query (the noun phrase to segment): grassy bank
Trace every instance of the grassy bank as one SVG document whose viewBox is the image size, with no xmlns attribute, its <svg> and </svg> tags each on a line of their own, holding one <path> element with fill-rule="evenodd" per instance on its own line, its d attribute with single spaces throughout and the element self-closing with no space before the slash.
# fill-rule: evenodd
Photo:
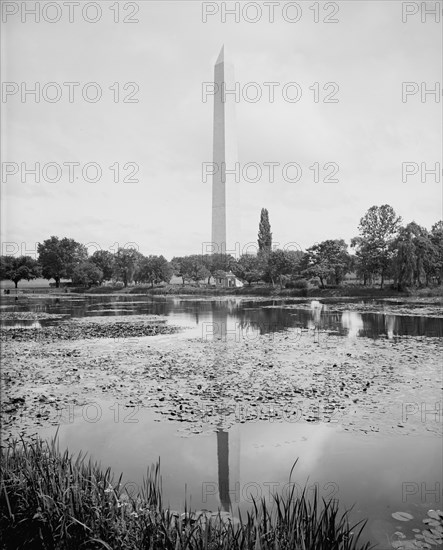
<svg viewBox="0 0 443 550">
<path fill-rule="evenodd" d="M 337 287 L 327 287 L 323 289 L 318 287 L 300 288 L 286 288 L 280 289 L 279 285 L 261 284 L 246 285 L 239 288 L 229 288 L 190 284 L 162 284 L 153 286 L 141 284 L 124 288 L 121 283 L 114 286 L 97 286 L 89 288 L 81 287 L 72 287 L 65 289 L 46 288 L 42 289 L 26 289 L 22 288 L 11 290 L 11 295 L 18 294 L 54 294 L 64 296 L 69 293 L 106 295 L 111 294 L 138 294 L 158 296 L 170 295 L 221 296 L 253 296 L 317 298 L 325 297 L 370 298 L 404 298 L 411 297 L 424 298 L 428 297 L 437 298 L 443 298 L 443 285 L 436 287 L 414 288 L 398 291 L 388 286 L 383 289 L 379 287 L 349 284 Z"/>
<path fill-rule="evenodd" d="M 313 550 L 367 550 L 370 545 L 359 543 L 362 524 L 354 526 L 349 525 L 348 513 L 339 514 L 336 502 L 320 502 L 315 494 L 311 500 L 304 494 L 296 498 L 293 492 L 285 498 L 275 495 L 272 503 L 263 501 L 255 503 L 253 509 L 239 521 L 224 512 L 216 513 L 186 511 L 181 514 L 162 508 L 161 481 L 158 465 L 150 469 L 139 493 L 129 495 L 121 489 L 121 478 L 115 482 L 110 469 L 105 469 L 81 455 L 75 457 L 67 452 L 61 453 L 54 442 L 48 443 L 38 440 L 34 443 L 13 441 L 1 452 L 0 525 L 2 533 L 2 549 L 127 549 L 216 550 L 270 549 Z"/>
<path fill-rule="evenodd" d="M 364 297 L 372 298 L 393 297 L 407 296 L 409 294 L 396 291 L 389 288 L 381 289 L 372 287 L 356 286 L 347 286 L 321 289 L 321 288 L 298 289 L 286 288 L 281 289 L 277 286 L 267 285 L 256 285 L 246 286 L 239 288 L 220 288 L 203 286 L 183 285 L 169 285 L 157 286 L 153 288 L 149 286 L 138 285 L 126 291 L 130 294 L 169 295 L 196 295 L 219 296 L 258 296 L 281 297 Z"/>
</svg>

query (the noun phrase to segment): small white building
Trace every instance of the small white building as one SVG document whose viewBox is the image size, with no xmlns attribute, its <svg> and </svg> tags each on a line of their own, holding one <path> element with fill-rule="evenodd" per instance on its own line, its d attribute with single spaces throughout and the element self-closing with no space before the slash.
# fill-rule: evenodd
<svg viewBox="0 0 443 550">
<path fill-rule="evenodd" d="M 239 288 L 244 286 L 243 282 L 230 271 L 229 272 L 225 272 L 223 276 L 220 272 L 216 274 L 215 279 L 214 278 L 216 287 L 235 288 Z"/>
</svg>

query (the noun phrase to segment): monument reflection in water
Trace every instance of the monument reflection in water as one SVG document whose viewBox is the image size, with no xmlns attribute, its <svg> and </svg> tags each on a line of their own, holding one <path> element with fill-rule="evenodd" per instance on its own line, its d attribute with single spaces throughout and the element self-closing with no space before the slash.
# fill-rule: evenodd
<svg viewBox="0 0 443 550">
<path fill-rule="evenodd" d="M 230 470 L 233 472 L 233 486 L 237 488 L 239 481 L 240 447 L 240 442 L 238 434 L 231 434 L 220 425 L 217 431 L 217 451 L 218 473 L 218 487 L 219 499 L 221 507 L 224 511 L 229 512 L 232 507 L 231 497 Z M 224 308 L 220 308 L 214 307 L 212 313 L 212 320 L 213 326 L 212 339 L 219 346 L 228 347 L 228 310 Z M 234 436 L 231 443 L 231 455 L 230 455 L 229 435 Z M 223 368 L 222 364 L 215 364 L 215 368 Z M 224 356 L 222 354 L 217 356 Z"/>
<path fill-rule="evenodd" d="M 232 510 L 238 502 L 233 502 L 232 495 L 239 495 L 240 479 L 240 439 L 239 430 L 233 429 L 225 430 L 221 421 L 217 433 L 218 495 L 221 509 L 228 512 Z M 224 303 L 223 306 L 215 301 L 211 303 L 212 330 L 205 330 L 205 336 L 210 338 L 217 345 L 219 352 L 221 347 L 227 350 L 228 346 L 235 345 L 236 337 L 236 331 L 244 324 L 236 317 L 238 304 L 234 300 L 229 304 Z M 358 337 L 365 333 L 365 322 L 362 314 L 354 311 L 345 311 L 336 315 L 346 333 L 347 337 L 352 338 Z M 307 326 L 318 331 L 328 326 L 328 306 L 315 301 L 311 305 Z M 398 323 L 398 317 L 391 315 L 379 315 L 379 319 L 384 326 L 381 330 L 386 333 L 387 337 L 391 339 L 395 335 Z M 215 355 L 214 362 L 219 357 L 224 357 L 223 352 Z M 218 369 L 224 369 L 223 364 L 213 364 Z M 267 313 L 276 311 L 271 309 Z"/>
</svg>

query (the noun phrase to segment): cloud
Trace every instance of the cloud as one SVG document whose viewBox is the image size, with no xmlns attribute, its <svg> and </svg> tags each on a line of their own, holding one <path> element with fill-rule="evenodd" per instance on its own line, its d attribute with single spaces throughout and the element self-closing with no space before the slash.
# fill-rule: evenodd
<svg viewBox="0 0 443 550">
<path fill-rule="evenodd" d="M 5 24 L 3 80 L 20 83 L 79 82 L 73 104 L 67 100 L 66 87 L 59 103 L 33 102 L 30 95 L 24 104 L 16 95 L 3 104 L 4 162 L 32 163 L 96 162 L 104 173 L 97 184 L 83 181 L 23 185 L 14 179 L 2 184 L 4 237 L 33 242 L 55 233 L 74 237 L 85 243 L 98 236 L 105 242 L 138 241 L 144 253 L 164 253 L 167 257 L 199 251 L 202 242 L 210 240 L 211 185 L 202 183 L 201 164 L 212 160 L 212 101 L 202 102 L 202 84 L 213 79 L 213 64 L 223 43 L 234 66 L 236 78 L 242 87 L 249 82 L 257 82 L 266 93 L 265 82 L 279 82 L 274 103 L 240 101 L 236 106 L 240 162 L 299 162 L 304 177 L 294 185 L 279 177 L 275 182 L 241 183 L 244 242 L 256 239 L 260 208 L 268 207 L 275 236 L 282 242 L 301 241 L 303 247 L 330 236 L 351 239 L 359 219 L 371 205 L 389 203 L 408 221 L 414 217 L 429 228 L 441 215 L 441 186 L 428 178 L 425 188 L 418 177 L 402 182 L 401 162 L 435 163 L 441 155 L 440 106 L 430 95 L 424 104 L 417 95 L 402 103 L 401 93 L 403 81 L 436 82 L 440 73 L 439 30 L 435 24 L 403 23 L 398 4 L 339 2 L 338 24 L 314 23 L 314 11 L 303 5 L 303 16 L 297 24 L 286 23 L 277 9 L 275 24 L 262 19 L 259 23 L 222 23 L 218 15 L 202 23 L 200 2 L 140 2 L 139 24 L 114 24 L 109 8 L 97 24 L 61 21 L 56 24 Z M 313 163 L 319 162 L 321 181 L 326 161 L 339 164 L 339 183 L 313 182 Z M 280 91 L 287 82 L 297 82 L 303 91 L 298 103 L 285 102 Z M 88 82 L 98 82 L 103 98 L 95 104 L 83 100 L 82 91 Z M 127 162 L 138 163 L 137 183 L 124 183 Z M 339 103 L 324 103 L 325 96 L 335 88 L 327 83 L 337 83 Z M 139 103 L 126 103 L 122 100 L 139 87 L 134 96 Z M 113 183 L 115 162 L 119 167 L 120 184 Z"/>
</svg>

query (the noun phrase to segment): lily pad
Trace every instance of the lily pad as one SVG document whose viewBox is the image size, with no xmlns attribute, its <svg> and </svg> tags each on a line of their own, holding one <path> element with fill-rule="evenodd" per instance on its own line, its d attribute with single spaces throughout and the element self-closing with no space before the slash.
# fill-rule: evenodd
<svg viewBox="0 0 443 550">
<path fill-rule="evenodd" d="M 433 546 L 437 546 L 438 544 L 435 540 L 428 537 L 425 537 L 425 542 Z"/>
<path fill-rule="evenodd" d="M 409 521 L 413 519 L 413 517 L 411 514 L 404 512 L 394 512 L 396 513 L 392 513 L 392 517 L 395 519 L 399 521 L 405 521 L 403 522 Z"/>
<path fill-rule="evenodd" d="M 415 540 L 402 540 L 398 541 L 395 541 L 391 542 L 391 546 L 396 549 L 401 550 L 418 550 L 416 549 L 421 547 L 419 546 L 420 542 Z"/>
<path fill-rule="evenodd" d="M 441 522 L 433 519 L 425 518 L 424 520 L 423 518 L 423 523 L 427 524 L 429 526 L 439 526 Z"/>
</svg>

